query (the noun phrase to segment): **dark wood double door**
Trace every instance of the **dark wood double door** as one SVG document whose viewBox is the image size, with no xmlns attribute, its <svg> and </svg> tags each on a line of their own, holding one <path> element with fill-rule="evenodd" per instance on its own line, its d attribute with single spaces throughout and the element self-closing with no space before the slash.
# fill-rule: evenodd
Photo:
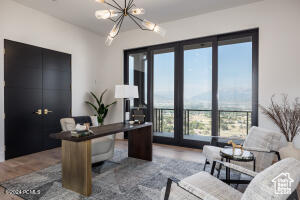
<svg viewBox="0 0 300 200">
<path fill-rule="evenodd" d="M 4 77 L 5 81 L 5 158 L 8 159 L 45 150 L 60 146 L 60 142 L 49 138 L 49 134 L 61 131 L 60 122 L 60 118 L 71 116 L 71 55 L 16 42 L 5 40 L 5 73 Z"/>
</svg>

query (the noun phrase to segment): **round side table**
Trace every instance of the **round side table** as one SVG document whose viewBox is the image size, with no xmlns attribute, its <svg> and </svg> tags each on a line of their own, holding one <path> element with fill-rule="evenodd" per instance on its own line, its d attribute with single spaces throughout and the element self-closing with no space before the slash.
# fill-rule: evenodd
<svg viewBox="0 0 300 200">
<path fill-rule="evenodd" d="M 220 155 L 222 159 L 222 162 L 225 158 L 226 162 L 230 162 L 231 160 L 235 161 L 244 162 L 253 162 L 253 171 L 255 171 L 256 166 L 256 162 L 254 154 L 252 152 L 244 150 L 242 153 L 241 149 L 235 149 L 234 153 L 232 148 L 225 148 L 220 151 Z M 237 180 L 231 180 L 230 177 L 230 168 L 226 167 L 226 178 L 225 182 L 229 184 L 231 183 L 242 184 L 249 183 L 249 181 Z M 220 169 L 219 170 L 220 172 Z"/>
</svg>

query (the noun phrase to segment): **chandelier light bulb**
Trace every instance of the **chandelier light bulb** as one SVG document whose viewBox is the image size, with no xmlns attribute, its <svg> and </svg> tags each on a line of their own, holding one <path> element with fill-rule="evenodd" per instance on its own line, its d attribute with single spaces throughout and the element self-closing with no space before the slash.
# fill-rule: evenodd
<svg viewBox="0 0 300 200">
<path fill-rule="evenodd" d="M 142 8 L 133 8 L 135 9 L 131 9 L 130 12 L 131 14 L 136 15 L 140 15 L 145 14 L 145 10 Z"/>
<path fill-rule="evenodd" d="M 116 23 L 109 34 L 110 37 L 113 38 L 118 34 L 119 30 L 119 25 L 118 27 Z"/>
<path fill-rule="evenodd" d="M 159 25 L 147 20 L 140 18 L 139 15 L 141 15 L 145 14 L 145 10 L 143 8 L 139 8 L 135 6 L 134 0 L 128 0 L 130 1 L 125 0 L 124 5 L 124 6 L 120 4 L 115 0 L 95 0 L 95 2 L 104 4 L 111 7 L 112 8 L 108 8 L 105 10 L 97 10 L 95 13 L 95 17 L 98 19 L 109 19 L 115 23 L 115 24 L 112 29 L 107 36 L 105 43 L 108 47 L 109 46 L 111 45 L 113 41 L 119 33 L 123 23 L 124 18 L 126 17 L 130 17 L 133 22 L 141 29 L 143 30 L 147 30 L 160 34 L 161 36 L 165 36 L 166 32 L 166 30 L 159 26 Z"/>
<path fill-rule="evenodd" d="M 115 39 L 109 36 L 111 35 L 108 35 L 108 36 L 105 43 L 107 45 L 105 46 L 110 46 L 112 42 L 112 41 Z"/>
<path fill-rule="evenodd" d="M 161 27 L 157 25 L 155 26 L 153 31 L 159 34 L 163 37 L 166 35 L 166 30 Z"/>
<path fill-rule="evenodd" d="M 99 10 L 95 12 L 95 15 L 97 19 L 106 19 L 118 16 L 118 15 L 115 10 Z"/>
<path fill-rule="evenodd" d="M 144 19 L 142 22 L 142 24 L 145 28 L 150 30 L 153 31 L 156 25 L 156 24 Z"/>
<path fill-rule="evenodd" d="M 95 0 L 96 2 L 101 3 L 105 3 L 105 0 Z"/>
<path fill-rule="evenodd" d="M 161 36 L 165 36 L 166 33 L 165 29 L 162 28 L 156 24 L 147 20 L 143 20 L 142 25 L 146 28 L 152 31 L 161 35 Z"/>
</svg>

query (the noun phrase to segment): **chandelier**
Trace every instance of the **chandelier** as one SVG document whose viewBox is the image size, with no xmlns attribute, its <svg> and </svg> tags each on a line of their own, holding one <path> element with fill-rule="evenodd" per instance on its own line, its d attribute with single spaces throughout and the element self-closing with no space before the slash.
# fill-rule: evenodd
<svg viewBox="0 0 300 200">
<path fill-rule="evenodd" d="M 128 16 L 139 28 L 143 30 L 152 31 L 161 35 L 162 36 L 164 36 L 166 32 L 165 30 L 156 24 L 145 19 L 142 19 L 137 16 L 144 14 L 145 10 L 142 8 L 137 8 L 134 3 L 134 0 L 128 0 L 130 1 L 125 0 L 124 7 L 124 8 L 120 5 L 114 0 L 110 0 L 113 2 L 111 3 L 110 3 L 105 0 L 96 0 L 96 2 L 101 3 L 103 3 L 111 7 L 112 9 L 101 10 L 95 11 L 95 15 L 97 19 L 108 19 L 114 22 L 115 23 L 112 29 L 108 35 L 105 44 L 108 46 L 110 46 L 115 37 L 118 35 L 122 26 L 124 18 Z"/>
</svg>

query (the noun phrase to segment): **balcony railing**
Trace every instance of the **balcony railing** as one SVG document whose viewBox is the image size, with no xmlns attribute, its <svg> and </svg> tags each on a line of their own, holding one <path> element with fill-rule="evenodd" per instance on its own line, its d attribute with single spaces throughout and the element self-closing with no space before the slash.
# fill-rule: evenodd
<svg viewBox="0 0 300 200">
<path fill-rule="evenodd" d="M 251 126 L 251 111 L 235 111 L 219 110 L 218 120 L 219 128 L 219 135 L 224 136 L 246 136 Z M 212 110 L 185 109 L 184 110 L 184 119 L 183 126 L 184 135 L 191 135 L 198 136 L 196 135 L 207 136 L 211 136 L 211 116 Z M 174 109 L 162 108 L 155 108 L 153 114 L 154 132 L 165 133 L 169 133 L 174 132 Z"/>
</svg>

